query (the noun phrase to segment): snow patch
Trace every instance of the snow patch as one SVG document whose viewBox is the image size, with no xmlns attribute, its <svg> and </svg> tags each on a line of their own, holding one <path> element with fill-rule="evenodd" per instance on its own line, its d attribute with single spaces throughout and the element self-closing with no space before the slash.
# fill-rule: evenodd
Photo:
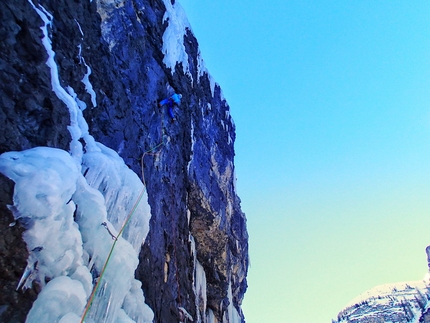
<svg viewBox="0 0 430 323">
<path fill-rule="evenodd" d="M 378 286 L 362 294 L 349 303 L 347 307 L 338 314 L 336 322 L 343 323 L 349 322 L 353 323 L 377 321 L 390 322 L 394 323 L 399 322 L 418 323 L 422 315 L 429 307 L 429 286 L 422 280 L 417 282 L 409 282 L 393 284 L 389 284 Z"/>
<path fill-rule="evenodd" d="M 409 288 L 424 289 L 427 285 L 425 281 L 413 281 L 409 282 L 406 282 L 390 284 L 385 284 L 377 286 L 361 294 L 348 303 L 345 308 L 353 306 L 373 297 L 386 296 L 392 294 L 396 290 L 404 290 Z"/>
<path fill-rule="evenodd" d="M 188 59 L 184 44 L 184 37 L 186 34 L 187 30 L 191 30 L 191 28 L 185 13 L 181 5 L 176 1 L 174 5 L 172 5 L 170 0 L 163 0 L 166 10 L 166 11 L 163 17 L 163 22 L 168 21 L 168 26 L 163 35 L 163 44 L 162 51 L 164 55 L 163 63 L 169 68 L 170 68 L 173 75 L 177 63 L 182 63 L 183 71 L 192 78 L 189 68 Z"/>
<path fill-rule="evenodd" d="M 183 71 L 186 74 L 190 76 L 191 80 L 199 82 L 201 77 L 207 74 L 210 84 L 212 98 L 214 95 L 216 83 L 214 79 L 207 70 L 200 52 L 197 53 L 197 80 L 193 80 L 193 77 L 191 73 L 188 60 L 189 58 L 184 45 L 184 38 L 187 32 L 188 31 L 192 33 L 191 27 L 185 12 L 181 5 L 176 1 L 174 5 L 172 5 L 170 0 L 163 0 L 166 8 L 166 11 L 163 17 L 163 22 L 167 21 L 168 25 L 163 35 L 163 44 L 162 51 L 164 55 L 163 63 L 171 70 L 172 75 L 175 71 L 177 63 L 182 63 Z"/>
</svg>

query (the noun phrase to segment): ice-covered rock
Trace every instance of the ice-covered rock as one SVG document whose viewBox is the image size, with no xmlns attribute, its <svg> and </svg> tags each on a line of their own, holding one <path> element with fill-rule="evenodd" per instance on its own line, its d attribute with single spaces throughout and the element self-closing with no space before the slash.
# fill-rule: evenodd
<svg viewBox="0 0 430 323">
<path fill-rule="evenodd" d="M 248 241 L 246 222 L 235 187 L 234 154 L 235 127 L 221 90 L 206 69 L 195 38 L 179 2 L 159 0 L 108 0 L 86 1 L 48 0 L 5 0 L 0 3 L 2 45 L 0 49 L 0 120 L 3 130 L 0 134 L 0 153 L 24 155 L 37 149 L 55 148 L 65 161 L 54 167 L 48 157 L 28 158 L 24 168 L 4 166 L 0 178 L 0 229 L 4 243 L 0 243 L 0 320 L 24 321 L 30 309 L 35 312 L 57 279 L 64 277 L 82 286 L 79 295 L 70 294 L 74 310 L 54 315 L 63 323 L 75 322 L 82 317 L 82 303 L 79 299 L 93 291 L 96 281 L 100 281 L 100 290 L 96 294 L 111 300 L 111 307 L 95 300 L 87 315 L 86 322 L 90 323 L 103 313 L 120 322 L 143 322 L 154 313 L 154 321 L 177 322 L 187 313 L 196 321 L 206 322 L 244 320 L 241 303 L 247 287 Z M 182 93 L 182 104 L 175 109 L 176 122 L 172 123 L 164 107 L 159 107 L 158 102 L 174 92 Z M 27 186 L 11 175 L 12 168 L 18 173 L 30 171 L 39 185 Z M 115 242 L 111 267 L 107 267 L 104 279 L 98 279 L 110 249 Z M 128 221 L 131 209 L 134 213 L 124 231 L 121 224 Z M 115 276 L 118 270 L 128 274 L 127 278 Z M 119 288 L 109 281 L 118 278 Z M 27 289 L 14 292 L 18 285 Z M 32 207 L 19 201 L 32 201 Z M 21 235 L 30 242 L 24 244 Z"/>
</svg>

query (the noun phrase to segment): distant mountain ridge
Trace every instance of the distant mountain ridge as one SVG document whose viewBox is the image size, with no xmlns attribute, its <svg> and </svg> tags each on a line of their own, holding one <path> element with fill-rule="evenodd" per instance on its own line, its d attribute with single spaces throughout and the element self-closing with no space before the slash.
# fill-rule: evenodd
<svg viewBox="0 0 430 323">
<path fill-rule="evenodd" d="M 333 323 L 415 323 L 430 322 L 430 317 L 427 313 L 430 297 L 430 287 L 427 281 L 417 281 L 415 282 L 399 283 L 382 285 L 375 287 L 359 296 L 350 302 L 338 315 L 336 320 L 332 320 Z"/>
<path fill-rule="evenodd" d="M 361 294 L 349 302 L 332 323 L 430 323 L 430 272 L 425 275 L 424 280 L 380 285 L 373 288 Z M 430 245 L 426 249 L 428 270 L 430 270 Z"/>
</svg>

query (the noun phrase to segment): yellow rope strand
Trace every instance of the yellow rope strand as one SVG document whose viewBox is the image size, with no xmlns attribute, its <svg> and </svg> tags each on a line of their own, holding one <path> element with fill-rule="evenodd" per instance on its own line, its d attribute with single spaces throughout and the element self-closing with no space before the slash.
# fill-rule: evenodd
<svg viewBox="0 0 430 323">
<path fill-rule="evenodd" d="M 144 186 L 140 194 L 128 216 L 112 245 L 108 256 L 105 262 L 95 287 L 90 297 L 82 317 L 80 323 L 83 323 L 90 309 L 94 299 L 94 297 L 97 292 L 108 264 L 110 260 L 119 237 L 120 237 L 135 211 L 143 196 L 145 190 L 145 186 Z"/>
<path fill-rule="evenodd" d="M 157 155 L 161 152 L 161 148 L 157 153 L 150 153 L 160 147 L 161 147 L 165 144 L 164 140 L 164 136 L 162 134 L 163 121 L 164 117 L 164 112 L 161 121 L 160 133 L 161 137 L 161 142 L 155 146 L 144 152 L 141 158 L 141 166 L 143 187 L 140 194 L 128 215 L 117 236 L 112 245 L 108 256 L 105 262 L 101 272 L 98 280 L 91 294 L 81 319 L 80 323 L 83 323 L 92 305 L 95 296 L 99 288 L 100 283 L 102 279 L 108 264 L 110 260 L 119 237 L 120 237 L 129 221 L 130 221 L 132 216 L 135 212 L 143 196 L 146 186 L 144 175 L 143 162 L 145 155 Z"/>
</svg>

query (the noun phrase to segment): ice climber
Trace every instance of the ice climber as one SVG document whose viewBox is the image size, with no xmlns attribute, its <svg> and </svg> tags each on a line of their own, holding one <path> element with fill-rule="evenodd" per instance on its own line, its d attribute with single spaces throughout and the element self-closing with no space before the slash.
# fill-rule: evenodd
<svg viewBox="0 0 430 323">
<path fill-rule="evenodd" d="M 174 106 L 178 107 L 180 104 L 182 96 L 181 94 L 174 93 L 171 97 L 164 99 L 161 102 L 160 100 L 159 106 L 161 107 L 167 104 L 168 108 L 168 112 L 173 122 L 176 120 L 173 110 Z"/>
</svg>

